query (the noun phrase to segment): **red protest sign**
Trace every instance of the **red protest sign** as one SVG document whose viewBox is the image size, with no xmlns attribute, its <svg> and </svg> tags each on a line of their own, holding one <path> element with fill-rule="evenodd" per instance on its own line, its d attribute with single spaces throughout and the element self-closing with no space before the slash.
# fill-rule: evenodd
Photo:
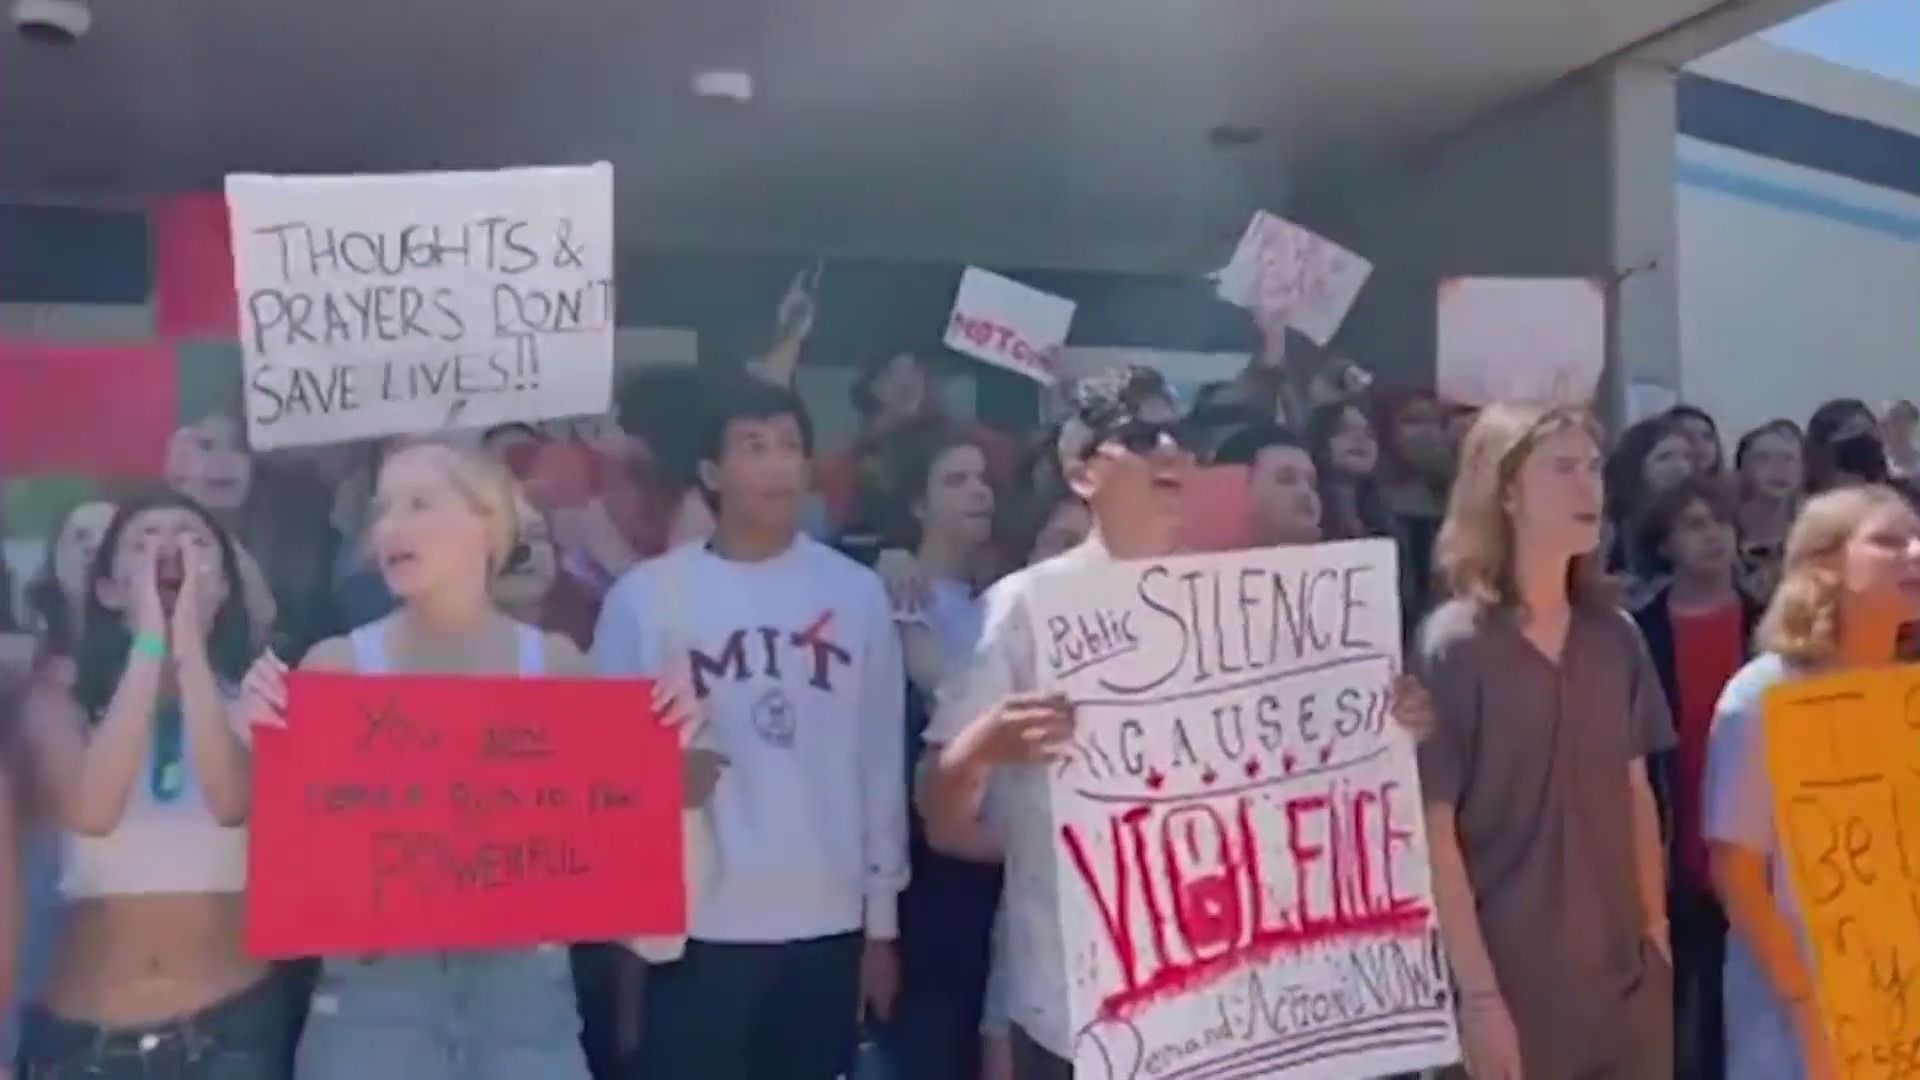
<svg viewBox="0 0 1920 1080">
<path fill-rule="evenodd" d="M 686 918 L 680 817 L 681 769 L 678 737 L 655 720 L 649 682 L 626 680 L 386 676 L 297 673 L 290 676 L 288 726 L 257 731 L 254 748 L 254 806 L 250 832 L 246 935 L 250 952 L 265 957 L 528 945 L 684 933 Z"/>
</svg>

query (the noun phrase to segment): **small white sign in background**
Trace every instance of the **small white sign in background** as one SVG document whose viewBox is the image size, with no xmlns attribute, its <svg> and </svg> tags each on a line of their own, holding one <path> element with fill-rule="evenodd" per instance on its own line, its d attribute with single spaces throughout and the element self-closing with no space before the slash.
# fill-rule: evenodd
<svg viewBox="0 0 1920 1080">
<path fill-rule="evenodd" d="M 1604 366 L 1606 349 L 1606 290 L 1601 282 L 1585 278 L 1455 278 L 1442 281 L 1438 293 L 1437 392 L 1442 399 L 1462 405 L 1483 406 L 1499 402 L 1550 406 L 1591 404 Z"/>
<path fill-rule="evenodd" d="M 613 167 L 600 165 L 387 175 L 315 176 L 231 175 L 225 184 L 232 226 L 249 441 L 258 450 L 605 413 L 610 406 L 614 336 Z"/>
<path fill-rule="evenodd" d="M 1055 360 L 1065 341 L 1076 308 L 1074 302 L 975 267 L 965 269 L 944 339 L 950 349 L 1050 385 L 1056 380 Z"/>
<path fill-rule="evenodd" d="M 1323 347 L 1334 337 L 1372 271 L 1371 262 L 1310 231 L 1264 210 L 1254 215 L 1226 267 L 1216 273 L 1216 294 L 1226 301 L 1292 327 Z"/>
</svg>

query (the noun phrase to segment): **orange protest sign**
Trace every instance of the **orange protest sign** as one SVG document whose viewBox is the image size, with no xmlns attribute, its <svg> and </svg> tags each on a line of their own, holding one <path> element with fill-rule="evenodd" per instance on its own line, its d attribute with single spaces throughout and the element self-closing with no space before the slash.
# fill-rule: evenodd
<svg viewBox="0 0 1920 1080">
<path fill-rule="evenodd" d="M 656 722 L 649 683 L 631 680 L 385 676 L 297 673 L 290 676 L 288 726 L 255 734 L 254 811 L 250 834 L 246 940 L 252 953 L 268 957 L 524 945 L 684 933 L 686 919 L 680 814 L 681 770 L 678 735 Z"/>
<path fill-rule="evenodd" d="M 1813 960 L 1817 999 L 1842 1076 L 1865 1078 L 1908 1076 L 1920 1061 L 1920 669 L 1909 666 L 1799 681 L 1774 688 L 1765 700 L 1766 761 L 1773 789 L 1776 831 Z"/>
</svg>

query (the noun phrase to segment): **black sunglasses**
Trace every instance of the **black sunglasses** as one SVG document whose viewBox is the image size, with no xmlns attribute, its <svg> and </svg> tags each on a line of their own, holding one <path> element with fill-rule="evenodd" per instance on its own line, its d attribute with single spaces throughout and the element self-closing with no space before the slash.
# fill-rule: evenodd
<svg viewBox="0 0 1920 1080">
<path fill-rule="evenodd" d="M 1091 442 L 1083 456 L 1090 457 L 1103 445 L 1113 442 L 1132 454 L 1146 456 L 1164 448 L 1177 450 L 1185 447 L 1179 426 L 1169 423 L 1159 423 L 1137 419 L 1128 419 L 1115 426 Z"/>
</svg>

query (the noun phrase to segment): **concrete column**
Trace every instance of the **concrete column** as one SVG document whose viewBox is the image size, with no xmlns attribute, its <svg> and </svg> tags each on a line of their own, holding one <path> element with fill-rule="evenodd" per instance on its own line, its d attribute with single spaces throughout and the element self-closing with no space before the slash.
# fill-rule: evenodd
<svg viewBox="0 0 1920 1080">
<path fill-rule="evenodd" d="M 1294 219 L 1372 259 L 1377 269 L 1333 347 L 1394 380 L 1430 382 L 1434 370 L 1437 284 L 1448 276 L 1593 276 L 1615 281 L 1607 373 L 1599 404 L 1608 416 L 1618 416 L 1629 380 L 1679 388 L 1674 204 L 1675 106 L 1671 72 L 1651 64 L 1623 64 L 1575 77 L 1523 105 L 1498 114 L 1365 181 L 1343 185 L 1295 208 Z"/>
</svg>

